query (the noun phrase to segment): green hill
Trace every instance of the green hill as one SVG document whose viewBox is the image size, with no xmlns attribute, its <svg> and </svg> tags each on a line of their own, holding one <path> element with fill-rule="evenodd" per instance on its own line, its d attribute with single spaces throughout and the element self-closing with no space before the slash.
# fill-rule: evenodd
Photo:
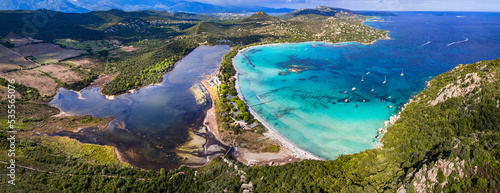
<svg viewBox="0 0 500 193">
<path fill-rule="evenodd" d="M 353 11 L 347 9 L 335 8 L 324 6 L 320 6 L 314 9 L 307 8 L 301 9 L 300 9 L 293 11 L 285 15 L 285 17 L 292 17 L 302 15 L 312 14 L 324 16 L 336 16 L 336 14 L 342 14 L 351 16 L 355 14 Z"/>
<path fill-rule="evenodd" d="M 242 22 L 258 22 L 275 21 L 279 19 L 274 17 L 273 17 L 261 11 L 258 11 L 249 17 L 242 20 Z"/>
<path fill-rule="evenodd" d="M 228 29 L 229 26 L 224 25 L 220 23 L 214 22 L 201 22 L 186 30 L 187 33 L 194 34 L 212 33 L 216 34 L 223 31 Z"/>
<path fill-rule="evenodd" d="M 202 20 L 206 21 L 215 19 L 209 16 L 184 13 L 172 13 L 164 11 L 154 11 L 150 10 L 142 11 L 125 12 L 120 10 L 113 9 L 106 11 L 97 11 L 79 14 L 75 13 L 64 13 L 46 10 L 30 11 L 0 11 L 0 25 L 5 27 L 0 29 L 0 36 L 5 36 L 11 32 L 43 40 L 49 42 L 58 39 L 63 39 L 67 38 L 84 41 L 89 40 L 117 39 L 129 42 L 135 40 L 158 38 L 165 38 L 178 35 L 177 28 L 184 29 L 193 26 L 193 24 Z M 176 29 L 164 23 L 175 23 Z"/>
</svg>

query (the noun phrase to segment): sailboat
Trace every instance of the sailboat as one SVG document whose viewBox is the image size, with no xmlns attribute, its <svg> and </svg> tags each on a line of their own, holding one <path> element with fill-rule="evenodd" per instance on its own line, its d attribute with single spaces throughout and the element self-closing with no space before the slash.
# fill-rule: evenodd
<svg viewBox="0 0 500 193">
<path fill-rule="evenodd" d="M 371 91 L 373 92 L 374 90 L 374 85 Z"/>
<path fill-rule="evenodd" d="M 383 84 L 387 83 L 386 82 L 386 76 L 385 76 Z"/>
<path fill-rule="evenodd" d="M 401 76 L 404 76 L 403 69 L 402 70 Z"/>
<path fill-rule="evenodd" d="M 361 82 L 364 82 L 364 76 L 362 76 Z"/>
</svg>

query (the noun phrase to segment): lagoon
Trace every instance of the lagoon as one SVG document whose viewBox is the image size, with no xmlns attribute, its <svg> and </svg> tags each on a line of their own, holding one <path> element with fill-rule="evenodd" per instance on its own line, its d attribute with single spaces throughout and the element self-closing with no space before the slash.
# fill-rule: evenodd
<svg viewBox="0 0 500 193">
<path fill-rule="evenodd" d="M 178 168 L 181 164 L 194 165 L 201 165 L 207 162 L 206 157 L 210 155 L 205 154 L 203 145 L 209 142 L 220 146 L 220 152 L 215 152 L 211 154 L 225 153 L 225 147 L 217 141 L 201 126 L 206 110 L 210 108 L 212 103 L 207 91 L 203 87 L 200 82 L 204 75 L 212 74 L 220 65 L 223 55 L 230 51 L 228 46 L 202 46 L 197 48 L 176 64 L 175 69 L 165 75 L 161 84 L 147 86 L 133 92 L 115 96 L 113 100 L 108 99 L 99 92 L 99 88 L 89 88 L 83 90 L 79 93 L 61 88 L 58 93 L 50 104 L 60 109 L 65 113 L 71 115 L 92 115 L 98 117 L 114 117 L 106 129 L 101 131 L 95 128 L 89 128 L 83 129 L 76 133 L 70 132 L 55 133 L 55 135 L 69 136 L 82 142 L 114 146 L 128 163 L 141 168 L 159 170 L 160 168 L 171 169 Z"/>
</svg>

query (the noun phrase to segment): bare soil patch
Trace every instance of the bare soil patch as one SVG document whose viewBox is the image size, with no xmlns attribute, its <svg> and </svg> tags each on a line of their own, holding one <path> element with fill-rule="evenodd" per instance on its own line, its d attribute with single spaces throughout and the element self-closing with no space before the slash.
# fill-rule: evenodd
<svg viewBox="0 0 500 193">
<path fill-rule="evenodd" d="M 57 45 L 49 43 L 39 43 L 35 44 L 31 44 L 15 48 L 12 49 L 25 57 L 30 56 L 35 57 L 35 61 L 42 64 L 54 63 L 64 59 L 74 57 L 82 54 L 86 54 L 88 51 L 80 50 L 64 49 Z"/>
<path fill-rule="evenodd" d="M 23 70 L 5 73 L 0 73 L 0 77 L 7 79 L 15 79 L 17 84 L 18 83 L 19 83 L 29 87 L 32 87 L 38 89 L 38 90 L 42 96 L 46 95 L 47 96 L 51 96 L 55 94 L 56 93 L 57 83 L 52 79 L 46 76 L 42 76 L 42 72 L 36 69 L 31 69 L 33 70 Z"/>
<path fill-rule="evenodd" d="M 0 72 L 6 72 L 10 70 L 25 68 L 37 66 L 37 64 L 31 61 L 27 60 L 21 55 L 13 51 L 2 45 L 0 45 Z"/>
<path fill-rule="evenodd" d="M 96 79 L 88 86 L 91 87 L 99 87 L 101 91 L 105 85 L 114 79 L 114 77 L 118 75 L 119 74 L 117 71 L 116 73 L 110 74 L 103 76 L 98 76 L 100 77 Z"/>
<path fill-rule="evenodd" d="M 44 72 L 48 73 L 52 77 L 56 78 L 62 82 L 70 84 L 73 83 L 80 81 L 85 77 L 81 75 L 80 74 L 73 71 L 68 67 L 54 64 L 50 64 L 52 65 L 45 65 L 38 68 L 37 69 Z"/>
<path fill-rule="evenodd" d="M 286 148 L 282 149 L 280 152 L 276 153 L 265 153 L 252 151 L 245 148 L 237 147 L 235 152 L 234 155 L 236 159 L 246 165 L 266 165 L 266 164 L 275 166 L 278 165 L 283 165 L 287 163 L 291 163 L 300 161 L 303 159 L 292 156 L 293 152 Z"/>
<path fill-rule="evenodd" d="M 5 37 L 9 39 L 9 43 L 10 42 L 16 46 L 16 47 L 26 45 L 30 43 L 31 41 L 27 38 L 29 37 L 22 37 L 22 36 L 11 32 Z"/>
<path fill-rule="evenodd" d="M 3 100 L 8 99 L 8 94 L 9 96 L 8 89 L 8 88 L 3 86 L 0 86 L 0 100 Z M 18 92 L 13 93 L 15 94 L 15 98 L 18 99 L 22 97 Z"/>
<path fill-rule="evenodd" d="M 134 52 L 140 50 L 140 49 L 139 47 L 129 46 L 123 46 L 125 47 L 121 47 L 120 50 L 124 52 Z"/>
</svg>

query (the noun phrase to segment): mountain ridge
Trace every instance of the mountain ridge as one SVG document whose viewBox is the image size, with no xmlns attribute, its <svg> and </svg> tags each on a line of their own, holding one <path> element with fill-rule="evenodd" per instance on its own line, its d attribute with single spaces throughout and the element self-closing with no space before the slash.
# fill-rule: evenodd
<svg viewBox="0 0 500 193">
<path fill-rule="evenodd" d="M 46 9 L 69 13 L 82 13 L 92 11 L 103 11 L 113 9 L 118 9 L 126 11 L 146 10 L 151 9 L 158 10 L 190 12 L 195 13 L 241 13 L 263 11 L 270 13 L 283 13 L 292 11 L 295 9 L 283 8 L 272 8 L 256 6 L 222 6 L 192 1 L 180 0 L 168 0 L 164 1 L 154 0 L 144 0 L 139 3 L 135 3 L 132 1 L 123 2 L 120 0 L 80 0 L 76 1 L 62 0 L 6 0 L 0 4 L 0 10 L 33 10 Z"/>
</svg>

